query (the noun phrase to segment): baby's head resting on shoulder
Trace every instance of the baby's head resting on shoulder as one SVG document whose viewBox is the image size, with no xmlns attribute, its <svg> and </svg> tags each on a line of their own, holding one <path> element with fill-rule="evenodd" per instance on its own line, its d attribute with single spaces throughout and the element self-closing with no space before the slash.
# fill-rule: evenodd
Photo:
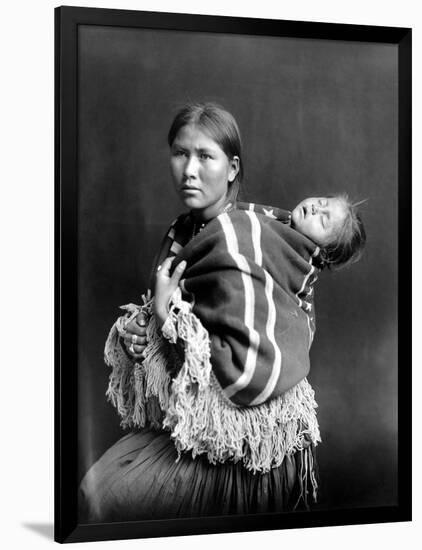
<svg viewBox="0 0 422 550">
<path fill-rule="evenodd" d="M 293 210 L 291 216 L 291 226 L 295 229 L 315 242 L 321 249 L 320 256 L 322 267 L 335 268 L 340 268 L 355 262 L 360 258 L 366 241 L 366 235 L 362 221 L 357 211 L 357 206 L 362 203 L 352 203 L 346 193 L 332 196 L 307 198 L 300 202 Z"/>
</svg>

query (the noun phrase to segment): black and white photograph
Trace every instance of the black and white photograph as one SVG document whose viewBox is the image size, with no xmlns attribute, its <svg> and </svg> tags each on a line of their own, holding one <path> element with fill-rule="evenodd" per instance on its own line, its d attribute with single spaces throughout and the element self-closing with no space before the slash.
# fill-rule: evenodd
<svg viewBox="0 0 422 550">
<path fill-rule="evenodd" d="M 323 511 L 398 508 L 398 226 L 399 180 L 399 72 L 398 37 L 410 39 L 410 29 L 388 29 L 372 38 L 369 29 L 315 26 L 305 37 L 305 28 L 271 23 L 168 16 L 138 12 L 57 9 L 62 39 L 67 18 L 78 19 L 76 75 L 77 279 L 77 348 L 78 524 L 95 524 L 272 514 L 272 524 L 281 527 L 287 514 Z M 60 77 L 60 92 L 66 94 L 66 76 Z M 59 66 L 66 74 L 69 63 Z"/>
<path fill-rule="evenodd" d="M 417 470 L 412 474 L 412 405 L 417 404 L 418 374 L 412 379 L 412 328 L 418 296 L 412 295 L 412 43 L 417 25 L 408 17 L 392 17 L 393 9 L 367 11 L 366 17 L 309 5 L 309 10 L 228 6 L 195 7 L 185 1 L 173 8 L 166 3 L 107 1 L 66 5 L 23 9 L 36 28 L 25 22 L 19 40 L 26 41 L 26 63 L 16 62 L 14 71 L 25 73 L 25 84 L 16 84 L 14 94 L 22 110 L 7 133 L 9 144 L 20 143 L 21 156 L 4 155 L 17 173 L 7 186 L 23 203 L 2 233 L 6 236 L 22 223 L 23 239 L 14 252 L 26 265 L 11 264 L 18 292 L 6 283 L 5 315 L 13 333 L 5 337 L 11 357 L 5 363 L 6 460 L 7 512 L 21 516 L 19 531 L 4 516 L 16 544 L 37 548 L 49 543 L 107 542 L 153 546 L 310 545 L 314 548 L 391 547 L 406 541 L 417 513 Z M 50 16 L 48 33 L 43 39 L 41 20 Z M 51 249 L 48 257 L 36 248 L 34 241 Z M 43 159 L 49 155 L 49 173 L 41 171 Z M 49 73 L 40 50 L 49 51 Z M 39 132 L 31 132 L 30 109 Z M 42 79 L 51 83 L 42 99 Z M 51 275 L 40 275 L 48 259 Z"/>
</svg>

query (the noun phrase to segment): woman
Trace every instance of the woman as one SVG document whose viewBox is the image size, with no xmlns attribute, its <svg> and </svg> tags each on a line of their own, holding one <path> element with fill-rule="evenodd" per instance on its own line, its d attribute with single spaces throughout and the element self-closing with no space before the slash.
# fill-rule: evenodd
<svg viewBox="0 0 422 550">
<path fill-rule="evenodd" d="M 105 347 L 105 360 L 112 368 L 107 395 L 131 432 L 116 443 L 88 471 L 80 486 L 81 519 L 85 521 L 120 521 L 237 513 L 281 512 L 309 502 L 309 494 L 316 496 L 314 446 L 320 441 L 313 392 L 305 378 L 309 370 L 309 347 L 313 338 L 312 289 L 317 270 L 313 263 L 319 252 L 317 245 L 288 227 L 288 213 L 274 209 L 264 215 L 237 208 L 236 199 L 242 177 L 241 144 L 237 125 L 230 113 L 212 103 L 185 106 L 177 115 L 168 134 L 171 173 L 177 193 L 190 213 L 179 217 L 172 225 L 164 241 L 153 272 L 154 298 L 144 297 L 144 306 L 124 305 L 127 313 L 114 324 Z M 279 259 L 273 257 L 274 247 L 280 247 Z"/>
</svg>

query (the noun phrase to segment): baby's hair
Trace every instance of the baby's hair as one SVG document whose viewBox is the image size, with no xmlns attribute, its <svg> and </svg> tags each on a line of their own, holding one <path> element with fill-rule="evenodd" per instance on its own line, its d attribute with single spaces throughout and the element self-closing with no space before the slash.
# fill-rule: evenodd
<svg viewBox="0 0 422 550">
<path fill-rule="evenodd" d="M 333 242 L 323 247 L 321 250 L 319 258 L 323 268 L 327 267 L 330 269 L 339 269 L 347 266 L 359 260 L 363 252 L 366 241 L 366 234 L 361 217 L 358 213 L 357 208 L 367 200 L 354 203 L 351 201 L 346 193 L 342 193 L 334 196 L 345 204 L 346 208 L 346 217 L 342 225 L 336 234 Z"/>
</svg>

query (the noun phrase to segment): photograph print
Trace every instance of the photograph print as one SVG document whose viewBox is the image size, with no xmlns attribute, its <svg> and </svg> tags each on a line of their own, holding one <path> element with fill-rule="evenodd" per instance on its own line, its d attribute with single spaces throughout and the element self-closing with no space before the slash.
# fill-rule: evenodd
<svg viewBox="0 0 422 550">
<path fill-rule="evenodd" d="M 399 501 L 398 303 L 400 96 L 398 41 L 370 39 L 369 27 L 361 40 L 350 28 L 341 40 L 341 24 L 306 33 L 298 25 L 265 26 L 265 21 L 182 16 L 60 7 L 62 20 L 77 18 L 75 70 L 75 188 L 74 192 L 76 271 L 66 276 L 75 279 L 75 419 L 78 434 L 74 460 L 78 526 L 97 527 L 107 523 L 109 539 L 114 525 L 184 519 L 218 521 L 222 516 L 238 530 L 266 527 L 252 521 L 269 519 L 271 528 L 325 524 L 359 521 L 361 511 L 378 512 L 398 509 Z M 168 522 L 169 533 L 177 534 L 176 522 Z"/>
</svg>

